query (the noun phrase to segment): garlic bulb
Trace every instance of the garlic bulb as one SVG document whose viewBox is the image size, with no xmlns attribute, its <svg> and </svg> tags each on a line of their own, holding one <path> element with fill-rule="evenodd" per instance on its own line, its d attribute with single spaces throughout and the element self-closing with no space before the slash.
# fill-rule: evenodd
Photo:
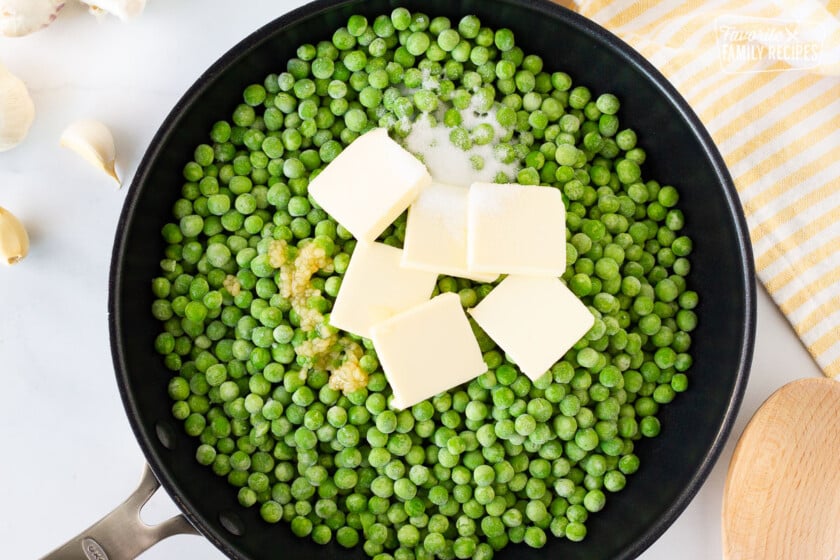
<svg viewBox="0 0 840 560">
<path fill-rule="evenodd" d="M 49 25 L 56 17 L 65 4 L 65 0 L 0 0 L 0 34 L 10 37 L 19 37 L 35 32 Z"/>
<path fill-rule="evenodd" d="M 103 171 L 116 180 L 119 185 L 121 182 L 115 171 L 115 165 L 116 153 L 113 135 L 107 127 L 101 122 L 92 120 L 82 120 L 69 125 L 61 135 L 60 144 L 74 151 L 90 163 Z"/>
<path fill-rule="evenodd" d="M 29 248 L 29 237 L 23 225 L 13 214 L 0 206 L 0 260 L 9 266 L 17 263 L 27 256 Z"/>
<path fill-rule="evenodd" d="M 8 150 L 20 143 L 27 134 L 34 119 L 35 111 L 34 104 L 24 83 L 0 64 L 0 152 Z"/>
<path fill-rule="evenodd" d="M 90 6 L 90 12 L 96 15 L 101 15 L 105 13 L 109 13 L 116 16 L 125 21 L 141 14 L 145 7 L 146 0 L 80 0 L 84 3 Z"/>
</svg>

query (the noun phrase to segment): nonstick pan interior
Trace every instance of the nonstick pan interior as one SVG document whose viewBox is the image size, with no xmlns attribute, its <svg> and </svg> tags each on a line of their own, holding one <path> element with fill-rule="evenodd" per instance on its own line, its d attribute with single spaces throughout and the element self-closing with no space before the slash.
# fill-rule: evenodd
<svg viewBox="0 0 840 560">
<path fill-rule="evenodd" d="M 152 345 L 160 326 L 151 315 L 151 279 L 156 276 L 164 247 L 159 228 L 167 222 L 183 181 L 181 171 L 196 145 L 206 141 L 212 123 L 227 116 L 240 100 L 243 87 L 282 69 L 299 44 L 326 39 L 354 13 L 376 16 L 400 5 L 432 15 L 445 15 L 455 20 L 466 14 L 476 13 L 487 26 L 512 28 L 522 49 L 543 56 L 548 70 L 563 70 L 594 92 L 614 92 L 622 100 L 621 122 L 637 131 L 649 158 L 643 167 L 646 176 L 679 186 L 687 233 L 695 240 L 689 284 L 700 294 L 699 325 L 693 336 L 694 365 L 689 372 L 691 389 L 661 411 L 662 435 L 636 446 L 643 465 L 619 495 L 612 497 L 604 511 L 589 517 L 587 539 L 581 544 L 551 538 L 543 550 L 513 544 L 499 554 L 500 558 L 585 560 L 634 558 L 657 538 L 689 503 L 718 457 L 740 404 L 753 348 L 755 309 L 752 258 L 743 218 L 732 183 L 714 144 L 689 108 L 662 76 L 628 46 L 594 24 L 549 2 L 532 0 L 417 0 L 413 1 L 349 0 L 340 2 L 318 1 L 277 19 L 238 44 L 203 75 L 173 109 L 149 147 L 130 190 L 118 228 L 112 262 L 109 307 L 113 357 L 121 394 L 133 429 L 156 475 L 193 524 L 229 556 L 236 558 L 365 558 L 360 547 L 350 552 L 334 544 L 323 546 L 292 536 L 286 524 L 269 525 L 260 519 L 257 511 L 239 506 L 234 488 L 193 459 L 197 441 L 185 435 L 180 424 L 172 418 L 166 388 L 170 375 Z"/>
</svg>

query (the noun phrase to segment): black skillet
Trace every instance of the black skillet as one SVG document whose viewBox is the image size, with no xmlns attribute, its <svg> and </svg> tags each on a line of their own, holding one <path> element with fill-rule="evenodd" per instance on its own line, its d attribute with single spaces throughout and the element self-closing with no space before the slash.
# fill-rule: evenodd
<svg viewBox="0 0 840 560">
<path fill-rule="evenodd" d="M 255 510 L 242 508 L 228 483 L 194 461 L 196 440 L 187 436 L 171 415 L 167 387 L 168 373 L 152 346 L 160 326 L 151 315 L 150 279 L 156 276 L 164 245 L 159 233 L 182 186 L 181 170 L 196 145 L 205 141 L 212 123 L 230 113 L 245 86 L 281 69 L 299 44 L 326 39 L 355 12 L 374 17 L 399 5 L 434 16 L 445 15 L 457 21 L 462 15 L 476 13 L 487 26 L 512 28 L 522 49 L 542 55 L 548 70 L 562 69 L 595 92 L 614 92 L 622 99 L 621 122 L 637 131 L 649 157 L 644 166 L 645 175 L 679 186 L 687 233 L 696 240 L 689 283 L 700 294 L 699 325 L 693 337 L 694 364 L 690 371 L 691 388 L 660 413 L 663 429 L 660 437 L 638 443 L 637 451 L 643 464 L 622 493 L 610 499 L 606 508 L 588 521 L 589 536 L 581 544 L 552 538 L 541 551 L 513 544 L 497 556 L 512 559 L 616 560 L 634 558 L 654 542 L 687 506 L 712 468 L 732 427 L 746 384 L 754 343 L 755 305 L 752 256 L 745 223 L 732 181 L 713 142 L 689 106 L 663 76 L 635 51 L 598 25 L 544 0 L 318 0 L 273 21 L 231 49 L 194 84 L 167 117 L 144 156 L 127 197 L 117 231 L 111 269 L 109 307 L 112 351 L 117 379 L 129 420 L 154 474 L 181 509 L 189 524 L 180 516 L 155 529 L 141 525 L 135 511 L 158 485 L 149 472 L 139 490 L 126 504 L 56 552 L 49 558 L 96 560 L 130 558 L 170 534 L 196 529 L 230 558 L 336 559 L 365 558 L 359 547 L 351 552 L 334 545 L 323 546 L 292 536 L 286 524 L 266 525 Z"/>
</svg>

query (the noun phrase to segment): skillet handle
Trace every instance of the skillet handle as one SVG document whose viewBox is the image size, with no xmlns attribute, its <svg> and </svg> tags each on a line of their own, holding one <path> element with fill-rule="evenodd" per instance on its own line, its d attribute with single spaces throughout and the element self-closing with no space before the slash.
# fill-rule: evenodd
<svg viewBox="0 0 840 560">
<path fill-rule="evenodd" d="M 42 560 L 132 560 L 155 544 L 168 537 L 179 534 L 199 534 L 181 514 L 155 526 L 146 525 L 140 518 L 140 510 L 161 485 L 146 464 L 138 488 L 120 505 L 110 513 L 60 547 L 43 557 Z"/>
</svg>

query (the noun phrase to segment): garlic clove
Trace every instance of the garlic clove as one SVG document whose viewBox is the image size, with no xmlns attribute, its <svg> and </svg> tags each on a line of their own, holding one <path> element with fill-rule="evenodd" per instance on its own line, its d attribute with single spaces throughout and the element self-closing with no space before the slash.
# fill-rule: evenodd
<svg viewBox="0 0 840 560">
<path fill-rule="evenodd" d="M 146 0 L 80 0 L 85 4 L 90 5 L 90 12 L 95 15 L 100 16 L 105 13 L 109 13 L 118 17 L 122 20 L 126 21 L 141 14 L 145 8 Z"/>
<path fill-rule="evenodd" d="M 0 207 L 0 260 L 7 265 L 15 265 L 28 255 L 29 248 L 29 237 L 22 223 L 10 212 L 2 207 Z"/>
<path fill-rule="evenodd" d="M 61 135 L 59 144 L 74 151 L 91 164 L 105 172 L 120 184 L 122 183 L 115 171 L 116 152 L 113 135 L 109 129 L 101 122 L 92 120 L 82 120 L 69 125 Z"/>
<path fill-rule="evenodd" d="M 18 37 L 30 34 L 47 26 L 56 18 L 59 12 L 65 6 L 65 0 L 0 0 L 0 34 L 9 37 Z"/>
<path fill-rule="evenodd" d="M 8 150 L 22 142 L 31 127 L 35 114 L 34 104 L 23 81 L 12 74 L 0 63 L 0 152 Z"/>
</svg>

